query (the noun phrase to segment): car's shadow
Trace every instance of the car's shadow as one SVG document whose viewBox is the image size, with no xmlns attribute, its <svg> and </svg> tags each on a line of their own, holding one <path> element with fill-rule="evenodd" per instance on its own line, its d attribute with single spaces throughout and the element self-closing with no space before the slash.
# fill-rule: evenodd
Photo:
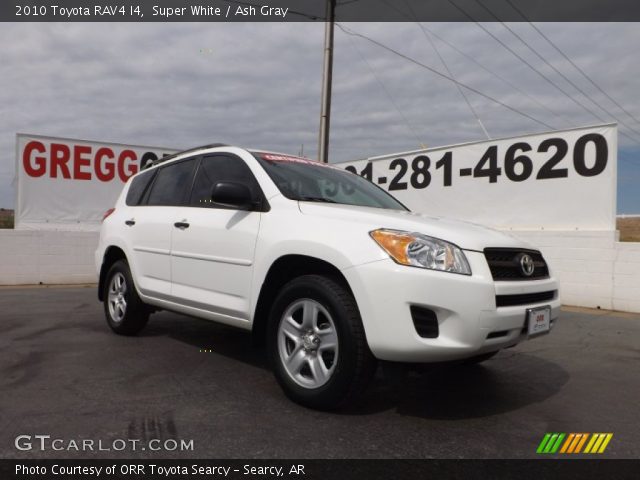
<svg viewBox="0 0 640 480">
<path fill-rule="evenodd" d="M 139 335 L 140 337 L 159 336 L 165 336 L 203 350 L 210 350 L 217 354 L 269 371 L 265 349 L 256 347 L 249 332 L 236 328 L 171 312 L 161 312 L 151 316 L 149 323 Z"/>
<path fill-rule="evenodd" d="M 451 420 L 478 418 L 514 411 L 545 400 L 559 392 L 569 379 L 569 375 L 560 365 L 535 355 L 520 353 L 512 349 L 500 353 L 492 359 L 478 365 L 395 365 L 391 368 L 386 364 L 382 365 L 368 395 L 368 401 L 351 413 L 365 414 L 393 408 L 400 414 L 432 419 Z"/>
<path fill-rule="evenodd" d="M 347 415 L 368 415 L 394 409 L 399 414 L 431 419 L 452 420 L 478 418 L 514 411 L 545 400 L 559 392 L 569 379 L 569 374 L 557 363 L 533 354 L 521 353 L 516 348 L 503 351 L 493 358 L 479 365 L 409 365 L 382 363 L 367 392 L 357 404 L 336 413 Z M 264 348 L 255 346 L 249 333 L 240 330 L 175 314 L 163 313 L 155 316 L 141 336 L 165 336 L 198 348 L 208 348 L 225 357 L 269 371 L 267 356 Z"/>
</svg>

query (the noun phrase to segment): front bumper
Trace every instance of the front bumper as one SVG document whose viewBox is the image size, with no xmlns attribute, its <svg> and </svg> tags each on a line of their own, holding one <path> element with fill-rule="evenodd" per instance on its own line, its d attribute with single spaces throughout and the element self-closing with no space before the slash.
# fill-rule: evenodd
<svg viewBox="0 0 640 480">
<path fill-rule="evenodd" d="M 382 360 L 410 362 L 436 362 L 462 359 L 512 346 L 527 338 L 525 326 L 527 309 L 544 305 L 550 305 L 552 325 L 558 317 L 561 303 L 557 294 L 550 300 L 522 305 L 496 308 L 496 295 L 517 295 L 558 290 L 557 281 L 553 278 L 532 281 L 494 282 L 483 254 L 479 252 L 465 251 L 473 273 L 469 276 L 398 265 L 389 258 L 347 269 L 343 272 L 352 289 L 360 310 L 368 343 L 373 355 Z M 426 308 L 435 312 L 438 320 L 438 338 L 423 338 L 417 332 L 412 319 L 410 309 L 411 305 Z"/>
</svg>

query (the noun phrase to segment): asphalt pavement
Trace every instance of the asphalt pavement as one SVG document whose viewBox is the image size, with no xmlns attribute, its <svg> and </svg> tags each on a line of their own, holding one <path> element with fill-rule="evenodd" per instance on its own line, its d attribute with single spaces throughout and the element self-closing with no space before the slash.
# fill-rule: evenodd
<svg viewBox="0 0 640 480">
<path fill-rule="evenodd" d="M 264 350 L 253 347 L 249 333 L 168 312 L 155 313 L 140 336 L 131 338 L 114 335 L 106 325 L 94 288 L 16 288 L 0 288 L 0 458 L 448 458 L 533 458 L 545 432 L 613 432 L 612 440 L 600 458 L 640 458 L 640 315 L 566 308 L 552 333 L 505 351 L 480 366 L 463 366 L 380 368 L 362 402 L 349 410 L 333 413 L 318 412 L 295 405 L 283 395 L 268 368 Z M 169 450 L 138 449 L 153 438 Z M 185 440 L 186 451 L 174 450 L 172 440 Z M 133 451 L 130 443 L 121 451 L 122 441 L 141 439 Z M 81 440 L 93 440 L 93 449 L 82 451 Z M 47 435 L 44 452 L 36 435 Z"/>
</svg>

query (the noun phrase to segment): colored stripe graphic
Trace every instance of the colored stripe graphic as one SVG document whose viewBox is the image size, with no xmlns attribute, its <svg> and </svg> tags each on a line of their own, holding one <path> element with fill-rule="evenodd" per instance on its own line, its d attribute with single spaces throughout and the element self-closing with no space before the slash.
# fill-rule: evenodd
<svg viewBox="0 0 640 480">
<path fill-rule="evenodd" d="M 552 453 L 551 450 L 558 436 L 558 433 L 553 433 L 547 444 L 543 452 L 544 453 Z"/>
<path fill-rule="evenodd" d="M 597 434 L 598 437 L 595 443 L 592 448 L 590 453 L 596 453 L 598 450 L 601 444 L 604 439 L 605 435 L 603 434 Z"/>
<path fill-rule="evenodd" d="M 543 453 L 545 447 L 551 436 L 551 434 L 550 433 L 546 433 L 538 447 L 536 452 L 539 453 Z"/>
<path fill-rule="evenodd" d="M 576 438 L 573 442 L 569 448 L 569 453 L 579 453 L 582 448 L 582 446 L 589 435 L 588 433 L 576 433 Z"/>
<path fill-rule="evenodd" d="M 594 444 L 597 439 L 597 435 L 595 433 L 591 438 L 585 450 L 585 453 L 591 453 L 591 450 Z"/>
<path fill-rule="evenodd" d="M 605 450 L 611 440 L 613 436 L 613 434 L 611 433 L 607 433 L 605 439 L 602 444 L 598 452 L 598 454 L 602 454 Z"/>
<path fill-rule="evenodd" d="M 564 454 L 578 454 L 582 453 L 589 454 L 602 454 L 607 447 L 613 436 L 613 433 L 571 433 L 567 434 L 563 433 L 546 433 L 539 445 L 536 452 L 540 454 L 553 454 L 557 453 Z"/>
<path fill-rule="evenodd" d="M 587 446 L 584 453 L 599 454 L 604 452 L 611 439 L 614 434 L 608 433 L 594 433 Z"/>
<path fill-rule="evenodd" d="M 582 437 L 575 449 L 574 453 L 580 453 L 589 435 L 588 433 L 584 433 L 583 432 Z"/>
<path fill-rule="evenodd" d="M 598 450 L 598 453 L 604 453 L 604 451 L 607 447 L 607 446 L 613 437 L 613 433 L 607 433 L 607 435 L 606 437 L 600 446 L 600 450 Z"/>
<path fill-rule="evenodd" d="M 561 449 L 559 453 L 566 453 L 567 450 L 569 446 L 573 441 L 576 435 L 575 433 L 570 433 Z"/>
<path fill-rule="evenodd" d="M 565 438 L 565 433 L 560 433 L 555 443 L 551 449 L 549 453 L 556 453 L 560 447 L 561 444 L 563 439 Z"/>
<path fill-rule="evenodd" d="M 537 449 L 537 453 L 541 453 L 550 454 L 556 453 L 561 446 L 562 442 L 566 435 L 565 433 L 547 433 L 543 438 Z"/>
</svg>

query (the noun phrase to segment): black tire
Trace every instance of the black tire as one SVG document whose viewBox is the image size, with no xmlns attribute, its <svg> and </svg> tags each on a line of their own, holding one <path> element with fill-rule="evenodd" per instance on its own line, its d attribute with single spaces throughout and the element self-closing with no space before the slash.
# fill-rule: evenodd
<svg viewBox="0 0 640 480">
<path fill-rule="evenodd" d="M 353 403 L 364 391 L 375 372 L 377 363 L 368 346 L 359 312 L 355 300 L 349 290 L 339 282 L 329 277 L 318 275 L 305 275 L 291 281 L 280 290 L 271 308 L 268 324 L 267 338 L 268 354 L 275 377 L 287 396 L 295 402 L 307 407 L 323 410 L 341 408 Z M 303 345 L 313 345 L 314 341 L 307 338 L 311 333 L 301 342 L 295 341 L 283 333 L 280 327 L 286 313 L 295 311 L 300 302 L 303 316 L 307 305 L 320 305 L 320 310 L 312 324 L 320 339 L 314 350 L 307 351 Z M 325 383 L 320 385 L 301 385 L 300 381 L 307 381 L 304 375 L 306 367 L 311 384 L 316 377 L 312 364 L 321 360 L 332 372 L 326 375 Z M 299 363 L 303 365 L 296 376 L 285 368 L 288 341 L 293 345 L 292 350 L 304 358 Z M 328 348 L 334 342 L 337 346 L 333 353 L 322 348 L 324 340 Z M 301 319 L 300 330 L 304 328 L 305 321 Z"/>
<path fill-rule="evenodd" d="M 500 352 L 498 351 L 500 350 L 492 352 L 486 353 L 469 358 L 462 361 L 461 364 L 466 365 L 476 365 L 481 363 L 492 358 L 498 353 Z"/>
<path fill-rule="evenodd" d="M 105 316 L 108 324 L 115 333 L 129 336 L 138 334 L 145 326 L 148 322 L 150 311 L 140 298 L 134 284 L 128 263 L 124 260 L 118 260 L 112 265 L 107 274 L 103 294 L 103 304 Z M 124 282 L 124 290 L 119 290 L 117 283 L 118 279 Z M 124 310 L 116 305 L 118 303 L 125 308 Z M 121 298 L 125 303 L 120 302 Z"/>
</svg>

